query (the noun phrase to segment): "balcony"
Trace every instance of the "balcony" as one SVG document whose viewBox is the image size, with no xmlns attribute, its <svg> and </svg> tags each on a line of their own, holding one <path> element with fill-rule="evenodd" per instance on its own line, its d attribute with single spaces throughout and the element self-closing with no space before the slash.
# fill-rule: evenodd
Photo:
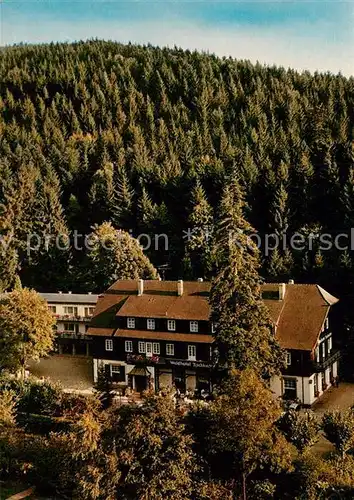
<svg viewBox="0 0 354 500">
<path fill-rule="evenodd" d="M 84 333 L 75 332 L 71 331 L 56 331 L 56 333 L 57 337 L 62 338 L 73 339 L 90 340 L 93 338 L 92 337 L 87 335 Z"/>
<path fill-rule="evenodd" d="M 57 321 L 74 322 L 83 322 L 87 323 L 91 321 L 92 316 L 86 316 L 72 315 L 64 314 L 66 315 L 60 314 L 55 314 L 55 317 Z"/>
<path fill-rule="evenodd" d="M 337 349 L 332 349 L 330 352 L 329 356 L 328 356 L 324 358 L 319 361 L 315 361 L 313 362 L 314 370 L 317 372 L 321 372 L 332 365 L 332 364 L 340 358 L 340 351 Z"/>
</svg>

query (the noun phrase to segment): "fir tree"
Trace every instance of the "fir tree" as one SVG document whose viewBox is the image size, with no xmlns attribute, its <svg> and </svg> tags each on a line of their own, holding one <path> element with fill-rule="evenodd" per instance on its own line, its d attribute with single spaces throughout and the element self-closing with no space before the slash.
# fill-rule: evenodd
<svg viewBox="0 0 354 500">
<path fill-rule="evenodd" d="M 263 375 L 267 375 L 278 371 L 281 365 L 283 356 L 272 331 L 270 317 L 261 299 L 260 280 L 258 273 L 259 265 L 259 253 L 257 247 L 250 237 L 254 231 L 244 218 L 243 213 L 244 202 L 242 192 L 237 179 L 233 179 L 225 186 L 220 206 L 215 231 L 213 253 L 215 261 L 215 277 L 212 283 L 211 296 L 212 318 L 216 325 L 216 340 L 220 353 L 220 358 L 230 368 L 235 367 L 239 369 L 250 368 Z"/>
<path fill-rule="evenodd" d="M 186 244 L 186 256 L 190 259 L 192 268 L 196 277 L 208 277 L 211 269 L 211 257 L 210 253 L 213 227 L 213 211 L 207 200 L 205 192 L 200 182 L 198 180 L 191 194 L 191 211 L 188 218 L 188 229 L 190 236 Z"/>
</svg>

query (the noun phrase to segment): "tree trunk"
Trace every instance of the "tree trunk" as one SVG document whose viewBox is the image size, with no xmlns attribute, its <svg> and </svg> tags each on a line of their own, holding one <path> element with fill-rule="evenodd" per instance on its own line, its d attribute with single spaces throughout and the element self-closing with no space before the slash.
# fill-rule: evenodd
<svg viewBox="0 0 354 500">
<path fill-rule="evenodd" d="M 243 472 L 242 475 L 242 500 L 247 500 L 246 485 L 246 473 Z"/>
</svg>

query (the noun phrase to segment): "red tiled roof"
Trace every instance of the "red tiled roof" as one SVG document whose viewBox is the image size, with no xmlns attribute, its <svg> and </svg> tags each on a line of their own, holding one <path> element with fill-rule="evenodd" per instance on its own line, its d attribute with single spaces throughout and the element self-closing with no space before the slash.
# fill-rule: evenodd
<svg viewBox="0 0 354 500">
<path fill-rule="evenodd" d="M 271 316 L 277 326 L 276 333 L 280 345 L 285 349 L 312 350 L 315 346 L 330 308 L 329 307 L 339 301 L 317 285 L 292 284 L 286 286 L 285 298 L 282 302 L 284 303 L 278 316 L 277 315 Z"/>
<path fill-rule="evenodd" d="M 89 327 L 89 328 L 86 334 L 88 335 L 99 336 L 113 336 L 113 334 L 115 330 L 114 328 L 101 328 Z"/>
<path fill-rule="evenodd" d="M 207 282 L 183 282 L 183 296 L 177 296 L 177 281 L 168 281 L 148 280 L 144 281 L 144 294 L 138 297 L 138 280 L 120 280 L 115 283 L 99 298 L 88 334 L 97 335 L 91 332 L 100 328 L 116 328 L 116 316 L 127 317 L 144 317 L 195 320 L 209 320 L 211 311 L 208 299 L 211 284 Z M 263 284 L 262 289 L 263 300 L 269 311 L 272 320 L 276 326 L 276 334 L 281 346 L 286 349 L 312 350 L 317 340 L 331 305 L 335 304 L 338 300 L 323 289 L 317 285 L 285 284 L 285 295 L 283 300 L 279 300 L 279 290 L 280 284 Z M 137 337 L 147 333 L 154 335 L 158 332 L 138 331 Z M 177 340 L 176 336 L 181 334 L 170 334 L 166 332 L 164 335 L 172 335 Z M 191 339 L 191 334 L 185 334 L 186 340 Z M 136 330 L 128 330 L 130 337 Z"/>
<path fill-rule="evenodd" d="M 131 317 L 142 317 L 180 319 L 199 320 L 203 320 L 208 321 L 210 314 L 210 308 L 207 296 L 186 295 L 180 296 L 150 294 L 146 292 L 141 296 L 130 296 L 119 310 L 116 316 Z"/>
<path fill-rule="evenodd" d="M 115 331 L 114 337 L 134 338 L 138 338 L 144 340 L 156 340 L 177 341 L 181 341 L 197 343 L 210 343 L 214 341 L 213 335 L 203 334 L 196 334 L 186 333 L 186 334 L 166 332 L 149 331 L 141 330 L 125 330 L 119 329 Z"/>
</svg>

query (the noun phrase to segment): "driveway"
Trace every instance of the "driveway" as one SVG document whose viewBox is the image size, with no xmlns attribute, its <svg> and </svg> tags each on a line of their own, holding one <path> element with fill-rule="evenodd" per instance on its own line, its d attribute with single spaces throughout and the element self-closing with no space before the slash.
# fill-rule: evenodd
<svg viewBox="0 0 354 500">
<path fill-rule="evenodd" d="M 48 378 L 55 382 L 59 382 L 65 390 L 91 393 L 93 385 L 93 373 L 92 358 L 80 356 L 60 355 L 52 355 L 54 356 L 42 359 L 38 362 L 33 362 L 29 363 L 30 371 L 31 374 L 39 378 L 41 377 Z"/>
<path fill-rule="evenodd" d="M 341 409 L 347 409 L 354 405 L 354 384 L 346 383 L 340 383 L 338 388 L 333 387 L 329 388 L 319 400 L 313 405 L 312 410 L 317 414 L 321 415 L 330 410 Z"/>
<path fill-rule="evenodd" d="M 333 387 L 329 388 L 321 398 L 313 405 L 312 409 L 320 420 L 326 411 L 330 411 L 338 409 L 343 410 L 347 409 L 354 405 L 354 384 L 344 383 L 340 383 L 338 388 Z M 316 455 L 324 457 L 329 453 L 335 450 L 334 446 L 321 434 L 318 442 L 311 448 L 311 452 Z"/>
</svg>

